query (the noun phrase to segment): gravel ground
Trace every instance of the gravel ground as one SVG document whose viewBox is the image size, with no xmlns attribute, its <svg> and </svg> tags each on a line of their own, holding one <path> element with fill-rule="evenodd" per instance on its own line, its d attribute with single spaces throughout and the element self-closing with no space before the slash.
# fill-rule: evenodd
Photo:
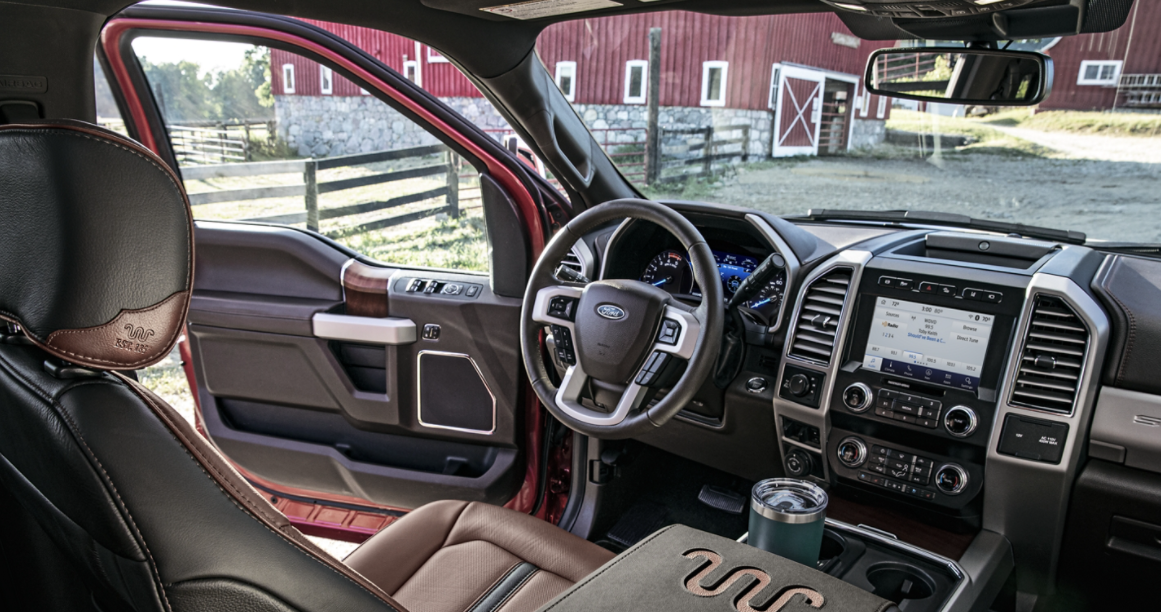
<svg viewBox="0 0 1161 612">
<path fill-rule="evenodd" d="M 940 159 L 908 157 L 915 154 L 899 150 L 877 151 L 874 155 L 793 159 L 739 166 L 735 175 L 710 187 L 703 199 L 784 214 L 802 213 L 811 208 L 834 208 L 883 210 L 906 209 L 960 213 L 979 218 L 1017 222 L 1086 232 L 1090 238 L 1115 241 L 1161 242 L 1161 139 L 1066 135 L 1035 132 L 1042 145 L 1076 142 L 1067 152 L 1050 151 L 1044 156 L 1019 156 L 1003 151 L 944 154 Z M 1147 153 L 1153 163 L 1099 159 L 1119 155 L 1118 150 L 1131 157 Z"/>
</svg>

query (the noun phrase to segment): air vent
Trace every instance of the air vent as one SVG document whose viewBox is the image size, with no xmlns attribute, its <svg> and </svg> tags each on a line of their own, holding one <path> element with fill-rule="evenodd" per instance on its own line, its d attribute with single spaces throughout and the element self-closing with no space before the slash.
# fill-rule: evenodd
<svg viewBox="0 0 1161 612">
<path fill-rule="evenodd" d="M 819 277 L 807 288 L 796 325 L 793 333 L 789 355 L 825 365 L 830 363 L 837 337 L 838 328 L 852 276 L 852 270 L 848 268 L 837 268 Z"/>
<path fill-rule="evenodd" d="M 585 267 L 579 254 L 575 246 L 561 259 L 561 264 L 575 271 L 580 274 L 587 276 Z"/>
<path fill-rule="evenodd" d="M 1071 413 L 1075 402 L 1088 345 L 1089 335 L 1083 323 L 1072 309 L 1060 298 L 1038 295 L 1035 300 L 1019 366 L 1012 392 L 1012 404 L 1059 413 Z"/>
</svg>

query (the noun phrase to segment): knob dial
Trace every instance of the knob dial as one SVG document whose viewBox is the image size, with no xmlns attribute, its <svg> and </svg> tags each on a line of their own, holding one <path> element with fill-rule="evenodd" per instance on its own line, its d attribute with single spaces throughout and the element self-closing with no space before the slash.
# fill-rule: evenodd
<svg viewBox="0 0 1161 612">
<path fill-rule="evenodd" d="M 973 434 L 976 430 L 978 426 L 978 418 L 975 412 L 971 409 L 962 405 L 958 405 L 949 409 L 944 415 L 943 422 L 945 429 L 953 436 L 961 438 L 965 438 Z"/>
<path fill-rule="evenodd" d="M 793 449 L 787 454 L 786 461 L 786 472 L 788 476 L 799 478 L 805 477 L 811 473 L 813 466 L 813 462 L 809 454 L 802 450 L 798 449 Z"/>
<path fill-rule="evenodd" d="M 847 467 L 852 468 L 858 468 L 866 462 L 867 456 L 867 449 L 865 444 L 861 439 L 852 436 L 842 440 L 837 447 L 836 452 L 838 458 L 841 463 Z"/>
<path fill-rule="evenodd" d="M 791 394 L 796 397 L 802 397 L 808 394 L 810 387 L 810 380 L 805 374 L 797 373 L 791 376 L 789 380 L 789 389 Z"/>
<path fill-rule="evenodd" d="M 966 488 L 968 480 L 968 474 L 962 467 L 956 464 L 944 464 L 935 472 L 935 484 L 939 490 L 948 495 L 958 495 Z"/>
<path fill-rule="evenodd" d="M 861 413 L 865 411 L 870 407 L 872 398 L 872 393 L 869 387 L 862 383 L 855 383 L 845 388 L 842 398 L 844 404 L 851 412 Z"/>
</svg>

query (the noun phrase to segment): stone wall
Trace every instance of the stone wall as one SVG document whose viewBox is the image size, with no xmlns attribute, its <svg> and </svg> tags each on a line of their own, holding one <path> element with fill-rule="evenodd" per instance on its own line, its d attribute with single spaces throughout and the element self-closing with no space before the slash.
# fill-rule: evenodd
<svg viewBox="0 0 1161 612">
<path fill-rule="evenodd" d="M 275 96 L 275 108 L 278 119 L 278 134 L 298 155 L 320 157 L 436 144 L 437 140 L 410 120 L 374 97 L 293 96 Z M 742 138 L 741 126 L 749 126 L 748 153 L 751 159 L 765 159 L 771 152 L 773 112 L 765 111 L 703 107 L 661 107 L 659 117 L 661 128 L 673 130 L 714 128 L 719 140 L 733 140 Z M 648 108 L 644 105 L 597 105 L 577 104 L 576 110 L 603 146 L 643 142 Z M 484 130 L 506 130 L 510 127 L 485 98 L 447 98 L 442 101 Z M 870 147 L 882 142 L 885 135 L 884 121 L 871 119 L 855 119 L 851 139 L 851 148 Z M 667 151 L 680 150 L 683 142 L 700 142 L 700 136 L 675 134 L 667 137 L 663 144 Z M 741 145 L 733 145 L 720 152 L 741 152 Z"/>
</svg>

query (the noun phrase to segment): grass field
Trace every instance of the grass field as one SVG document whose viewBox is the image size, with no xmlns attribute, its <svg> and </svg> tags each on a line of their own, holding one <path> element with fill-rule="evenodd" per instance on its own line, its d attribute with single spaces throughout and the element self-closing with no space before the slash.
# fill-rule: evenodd
<svg viewBox="0 0 1161 612">
<path fill-rule="evenodd" d="M 901 109 L 892 109 L 890 118 L 886 124 L 888 129 L 925 133 L 971 136 L 975 142 L 954 151 L 966 153 L 991 153 L 1016 156 L 1043 156 L 1048 153 L 1045 149 L 1025 140 L 1008 135 L 980 120 L 944 116 Z M 886 151 L 887 147 L 879 147 L 878 151 L 872 150 L 871 155 Z"/>
<path fill-rule="evenodd" d="M 1120 136 L 1154 137 L 1161 135 L 1161 114 L 1114 112 L 1046 111 L 1033 114 L 1030 109 L 1012 109 L 970 121 L 985 125 L 997 125 L 1049 131 Z"/>
</svg>

